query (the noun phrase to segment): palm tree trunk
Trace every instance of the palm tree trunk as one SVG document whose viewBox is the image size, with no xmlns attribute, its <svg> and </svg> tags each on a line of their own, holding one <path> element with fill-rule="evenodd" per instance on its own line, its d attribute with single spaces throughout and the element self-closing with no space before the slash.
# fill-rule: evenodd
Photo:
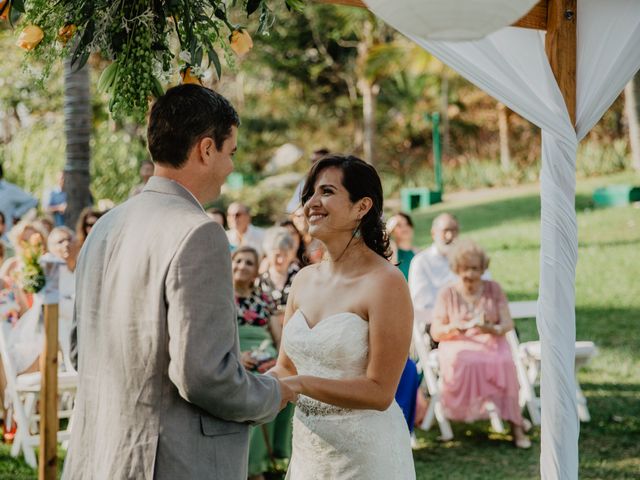
<svg viewBox="0 0 640 480">
<path fill-rule="evenodd" d="M 65 133 L 66 137 L 66 161 L 64 171 L 65 178 L 64 189 L 67 194 L 67 209 L 65 215 L 65 225 L 74 228 L 82 209 L 92 204 L 90 189 L 90 142 L 92 117 L 90 95 L 89 66 L 85 65 L 81 70 L 74 71 L 68 58 L 64 63 L 64 77 L 65 81 L 64 100 Z"/>
<path fill-rule="evenodd" d="M 625 111 L 629 130 L 631 154 L 632 158 L 632 165 L 635 171 L 640 171 L 640 72 L 625 86 Z"/>
<path fill-rule="evenodd" d="M 509 110 L 503 103 L 498 103 L 498 119 L 499 127 L 500 149 L 500 157 L 501 167 L 503 171 L 509 170 L 511 166 L 510 137 L 509 126 Z"/>
<path fill-rule="evenodd" d="M 363 101 L 363 151 L 364 161 L 373 165 L 375 160 L 374 149 L 376 125 L 375 121 L 376 101 L 376 97 L 379 92 L 379 86 L 375 84 L 371 84 L 368 80 L 363 78 L 358 82 Z"/>
</svg>

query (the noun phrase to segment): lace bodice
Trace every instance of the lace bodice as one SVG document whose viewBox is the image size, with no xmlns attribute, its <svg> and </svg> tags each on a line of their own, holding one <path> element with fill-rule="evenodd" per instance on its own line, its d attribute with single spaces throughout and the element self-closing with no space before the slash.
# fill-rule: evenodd
<svg viewBox="0 0 640 480">
<path fill-rule="evenodd" d="M 332 379 L 349 378 L 363 375 L 366 371 L 368 355 L 368 322 L 356 314 L 348 312 L 331 315 L 318 322 L 313 328 L 309 327 L 307 319 L 301 310 L 297 310 L 286 325 L 283 345 L 287 354 L 295 365 L 299 375 L 309 375 Z"/>
</svg>

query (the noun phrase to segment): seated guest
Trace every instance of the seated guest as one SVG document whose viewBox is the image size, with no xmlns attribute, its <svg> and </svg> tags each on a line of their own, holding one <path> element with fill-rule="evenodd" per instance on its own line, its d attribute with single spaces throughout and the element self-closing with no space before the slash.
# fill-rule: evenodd
<svg viewBox="0 0 640 480">
<path fill-rule="evenodd" d="M 311 237 L 308 231 L 308 224 L 304 213 L 304 209 L 300 207 L 291 214 L 291 220 L 296 228 L 300 233 L 302 237 L 305 250 L 304 257 L 306 261 L 306 264 L 315 264 L 321 262 L 326 252 L 324 244 L 320 241 Z"/>
<path fill-rule="evenodd" d="M 468 422 L 489 417 L 485 407 L 487 401 L 493 402 L 502 418 L 510 422 L 515 444 L 518 448 L 529 448 L 531 444 L 523 429 L 523 420 L 519 403 L 519 387 L 517 375 L 509 346 L 504 335 L 514 327 L 509 311 L 507 299 L 498 283 L 481 279 L 489 264 L 489 258 L 479 246 L 468 239 L 457 243 L 450 255 L 451 270 L 458 276 L 455 282 L 445 287 L 438 293 L 431 326 L 431 335 L 439 344 L 439 361 L 442 383 L 441 400 L 446 416 L 453 420 Z"/>
<path fill-rule="evenodd" d="M 46 249 L 48 233 L 38 222 L 22 220 L 16 224 L 10 233 L 9 237 L 14 248 L 15 256 L 5 259 L 5 266 L 7 275 L 20 283 L 24 279 L 21 279 L 22 271 L 24 266 L 23 255 L 26 247 L 30 245 L 39 247 L 44 254 Z"/>
<path fill-rule="evenodd" d="M 287 228 L 283 227 L 275 227 L 266 231 L 264 246 L 265 258 L 265 271 L 260 276 L 258 280 L 259 286 L 262 291 L 271 295 L 276 304 L 278 311 L 283 312 L 287 302 L 289 292 L 294 278 L 300 269 L 296 261 L 296 247 L 294 239 Z"/>
<path fill-rule="evenodd" d="M 76 224 L 76 241 L 78 242 L 79 248 L 81 248 L 89 234 L 91 230 L 102 214 L 102 213 L 92 207 L 87 207 L 82 210 L 80 215 Z"/>
<path fill-rule="evenodd" d="M 390 261 L 399 267 L 406 279 L 408 277 L 409 267 L 416 251 L 413 246 L 413 224 L 411 218 L 403 213 L 396 213 L 387 222 L 386 229 L 391 241 L 393 253 Z M 408 358 L 399 383 L 395 398 L 402 410 L 411 433 L 416 422 L 416 406 L 425 402 L 423 394 L 419 390 L 420 380 L 416 364 L 412 359 Z"/>
<path fill-rule="evenodd" d="M 230 245 L 233 250 L 242 246 L 246 246 L 255 249 L 260 257 L 263 255 L 262 246 L 264 239 L 264 230 L 253 225 L 249 207 L 239 202 L 234 202 L 227 208 L 227 219 L 229 227 L 227 235 Z"/>
<path fill-rule="evenodd" d="M 443 286 L 455 280 L 455 275 L 450 269 L 447 255 L 458 236 L 459 230 L 458 220 L 447 212 L 437 216 L 433 221 L 431 231 L 433 243 L 429 248 L 416 255 L 413 259 L 409 271 L 408 282 L 413 303 L 415 319 L 420 327 L 426 331 L 431 322 L 432 312 L 438 292 Z"/>
<path fill-rule="evenodd" d="M 40 311 L 42 307 L 42 300 L 34 301 L 35 296 L 31 293 L 27 293 L 25 284 L 28 278 L 22 256 L 25 248 L 32 246 L 44 252 L 45 233 L 38 230 L 38 226 L 26 221 L 20 221 L 11 232 L 12 241 L 16 246 L 17 256 L 7 259 L 0 269 L 0 323 L 6 343 L 7 353 L 12 361 L 15 375 L 39 371 L 39 356 L 42 349 L 43 334 L 40 325 Z M 4 398 L 7 382 L 4 366 L 0 359 L 0 405 L 4 405 Z M 5 441 L 12 441 L 15 433 L 15 423 L 11 431 L 5 430 L 3 434 Z M 5 410 L 4 427 L 11 423 Z"/>
<path fill-rule="evenodd" d="M 296 253 L 296 258 L 295 260 L 299 267 L 303 267 L 308 264 L 305 245 L 301 232 L 298 230 L 293 221 L 289 220 L 285 220 L 280 222 L 280 226 L 287 228 L 291 235 L 294 241 L 294 246 Z"/>
<path fill-rule="evenodd" d="M 225 231 L 228 229 L 227 221 L 225 211 L 219 208 L 210 208 L 205 211 L 209 217 L 217 223 L 222 226 Z"/>
<path fill-rule="evenodd" d="M 397 264 L 407 280 L 409 276 L 409 267 L 414 257 L 419 251 L 413 246 L 414 230 L 413 222 L 410 216 L 402 212 L 398 212 L 387 220 L 386 229 L 392 243 L 393 252 L 392 261 Z"/>
<path fill-rule="evenodd" d="M 262 291 L 256 281 L 258 276 L 259 260 L 257 252 L 253 248 L 244 246 L 237 249 L 232 253 L 232 267 L 241 355 L 241 361 L 247 370 L 264 373 L 267 369 L 274 365 L 282 329 L 277 312 L 276 304 L 269 294 Z M 279 413 L 275 420 L 266 425 L 253 427 L 250 431 L 249 464 L 249 479 L 253 480 L 264 479 L 263 475 L 276 458 L 289 459 L 291 454 L 291 429 L 293 405 L 289 405 Z"/>
</svg>

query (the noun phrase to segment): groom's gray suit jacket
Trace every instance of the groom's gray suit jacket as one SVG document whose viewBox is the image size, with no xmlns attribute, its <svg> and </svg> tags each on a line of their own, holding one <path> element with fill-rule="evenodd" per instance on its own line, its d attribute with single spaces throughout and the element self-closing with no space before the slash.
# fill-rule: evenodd
<svg viewBox="0 0 640 480">
<path fill-rule="evenodd" d="M 72 360 L 77 363 L 79 383 L 70 442 L 63 478 L 75 480 L 160 479 L 199 479 L 244 480 L 247 476 L 248 424 L 270 421 L 277 413 L 280 400 L 279 386 L 274 378 L 248 374 L 241 364 L 232 284 L 229 246 L 223 229 L 208 218 L 195 198 L 179 184 L 164 178 L 152 177 L 143 192 L 102 217 L 89 236 L 81 252 L 76 273 L 76 302 L 72 335 Z"/>
</svg>

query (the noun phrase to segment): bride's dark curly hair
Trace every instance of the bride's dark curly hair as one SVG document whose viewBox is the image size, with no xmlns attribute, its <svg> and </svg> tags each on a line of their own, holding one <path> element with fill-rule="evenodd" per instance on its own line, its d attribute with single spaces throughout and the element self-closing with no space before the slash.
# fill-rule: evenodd
<svg viewBox="0 0 640 480">
<path fill-rule="evenodd" d="M 383 192 L 380 177 L 373 166 L 354 156 L 335 154 L 330 154 L 323 157 L 313 165 L 308 175 L 302 192 L 301 199 L 303 205 L 313 196 L 316 182 L 318 177 L 322 171 L 328 168 L 339 168 L 342 172 L 342 184 L 349 193 L 350 201 L 354 203 L 368 196 L 372 201 L 372 207 L 362 219 L 358 227 L 362 239 L 369 248 L 385 259 L 391 258 L 390 242 L 382 219 L 383 207 Z"/>
</svg>

